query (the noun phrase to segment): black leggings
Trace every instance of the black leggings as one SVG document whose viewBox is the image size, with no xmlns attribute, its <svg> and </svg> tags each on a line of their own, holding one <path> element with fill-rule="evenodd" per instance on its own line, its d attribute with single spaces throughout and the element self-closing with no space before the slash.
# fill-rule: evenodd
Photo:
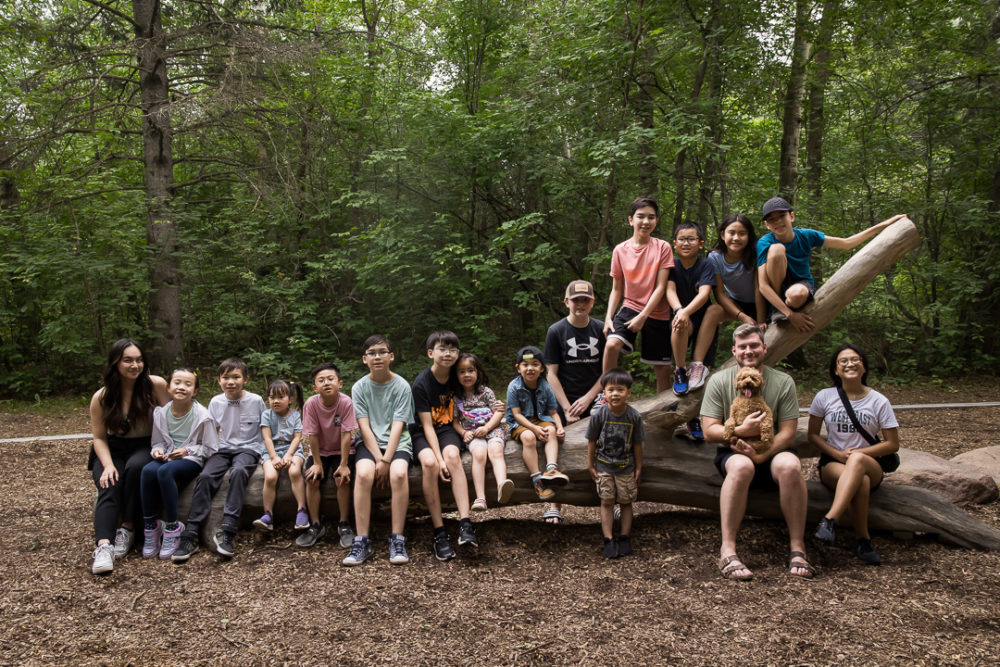
<svg viewBox="0 0 1000 667">
<path fill-rule="evenodd" d="M 94 510 L 94 522 L 95 538 L 97 542 L 106 539 L 113 542 L 116 531 L 121 522 L 132 522 L 133 527 L 140 527 L 142 523 L 142 512 L 140 492 L 140 481 L 142 468 L 152 460 L 150 450 L 151 437 L 127 438 L 108 436 L 108 443 L 113 463 L 118 473 L 118 481 L 107 488 L 101 488 L 100 481 L 104 468 L 99 459 L 91 453 L 92 477 L 98 492 Z"/>
</svg>

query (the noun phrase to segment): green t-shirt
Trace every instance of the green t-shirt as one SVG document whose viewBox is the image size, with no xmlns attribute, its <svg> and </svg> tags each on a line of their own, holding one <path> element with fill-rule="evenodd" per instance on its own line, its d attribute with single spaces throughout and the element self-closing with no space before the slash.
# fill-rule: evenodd
<svg viewBox="0 0 1000 667">
<path fill-rule="evenodd" d="M 777 434 L 779 422 L 798 419 L 799 414 L 795 383 L 788 374 L 762 365 L 764 379 L 763 398 L 774 414 L 775 432 Z M 729 417 L 731 405 L 736 396 L 734 382 L 738 369 L 736 365 L 710 375 L 707 383 L 701 408 L 701 416 L 715 418 L 724 422 Z"/>
<path fill-rule="evenodd" d="M 186 414 L 179 418 L 174 416 L 172 410 L 172 406 L 173 400 L 166 405 L 165 415 L 168 433 L 172 440 L 175 450 L 180 449 L 189 437 L 195 421 L 195 411 L 192 407 Z"/>
<path fill-rule="evenodd" d="M 392 379 L 385 383 L 376 383 L 367 374 L 352 386 L 351 393 L 356 419 L 367 418 L 378 445 L 383 450 L 387 447 L 393 421 L 403 421 L 404 427 L 396 451 L 412 453 L 412 440 L 406 425 L 414 421 L 414 405 L 411 387 L 403 378 L 394 373 Z"/>
</svg>

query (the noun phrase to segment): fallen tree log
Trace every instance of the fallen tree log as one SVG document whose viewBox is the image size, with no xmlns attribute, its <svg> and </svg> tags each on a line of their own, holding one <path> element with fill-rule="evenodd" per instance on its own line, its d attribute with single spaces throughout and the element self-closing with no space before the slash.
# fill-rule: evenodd
<svg viewBox="0 0 1000 667">
<path fill-rule="evenodd" d="M 668 392 L 633 403 L 644 416 L 647 431 L 642 479 L 639 494 L 640 500 L 717 510 L 721 480 L 712 462 L 716 448 L 710 444 L 697 445 L 674 437 L 674 428 L 699 415 L 702 389 L 679 398 Z M 937 494 L 908 486 L 884 486 L 872 498 L 868 524 L 874 529 L 934 535 L 942 541 L 969 548 L 1000 550 L 1000 532 L 968 515 Z M 876 276 L 920 242 L 916 227 L 907 217 L 890 226 L 854 256 L 819 289 L 813 302 L 806 307 L 818 330 L 824 327 Z M 585 423 L 570 425 L 560 457 L 560 468 L 570 477 L 571 485 L 557 494 L 558 502 L 587 506 L 599 505 L 595 487 L 588 474 Z M 764 337 L 769 349 L 765 362 L 773 365 L 809 339 L 812 333 L 799 333 L 786 323 L 769 327 Z M 538 502 L 517 444 L 508 441 L 505 453 L 510 476 L 517 486 L 511 504 Z M 747 514 L 768 518 L 781 518 L 777 493 L 754 492 L 748 498 Z M 250 482 L 241 520 L 246 527 L 262 512 L 261 495 L 263 476 L 259 469 Z M 809 482 L 809 523 L 817 522 L 832 501 L 832 494 L 818 482 Z M 279 482 L 275 516 L 278 521 L 291 520 L 296 508 L 286 476 Z M 212 512 L 202 531 L 203 539 L 210 538 L 221 522 L 222 509 L 228 484 L 226 480 L 214 498 Z M 323 512 L 326 517 L 337 517 L 336 495 L 332 480 L 324 481 Z M 415 466 L 409 475 L 411 501 L 422 503 L 420 468 Z M 816 455 L 805 440 L 805 420 L 800 420 L 797 442 L 800 456 Z M 191 485 L 181 495 L 181 515 L 185 515 L 190 501 Z M 490 505 L 495 507 L 495 483 L 490 472 L 487 477 Z M 444 504 L 454 503 L 449 484 L 440 484 Z M 375 490 L 375 501 L 388 498 L 388 490 Z M 466 454 L 466 471 L 471 490 L 470 464 Z"/>
</svg>

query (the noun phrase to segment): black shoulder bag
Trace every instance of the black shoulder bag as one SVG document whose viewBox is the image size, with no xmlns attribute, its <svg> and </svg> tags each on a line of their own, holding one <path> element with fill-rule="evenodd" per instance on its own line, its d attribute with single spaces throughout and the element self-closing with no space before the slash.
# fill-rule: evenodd
<svg viewBox="0 0 1000 667">
<path fill-rule="evenodd" d="M 882 441 L 876 436 L 871 434 L 865 429 L 861 425 L 857 417 L 842 385 L 837 385 L 838 394 L 848 416 L 857 432 L 872 446 Z M 899 467 L 900 461 L 898 453 L 891 454 L 875 458 L 884 472 L 887 473 L 895 471 Z"/>
</svg>

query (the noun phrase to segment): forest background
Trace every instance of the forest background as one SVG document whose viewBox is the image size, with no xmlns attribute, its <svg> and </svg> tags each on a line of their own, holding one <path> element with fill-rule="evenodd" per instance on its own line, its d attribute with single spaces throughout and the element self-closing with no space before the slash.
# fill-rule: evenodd
<svg viewBox="0 0 1000 667">
<path fill-rule="evenodd" d="M 303 378 L 318 359 L 338 360 L 348 381 L 360 375 L 360 341 L 373 332 L 388 334 L 397 345 L 397 369 L 409 379 L 426 364 L 422 340 L 432 328 L 449 327 L 506 380 L 519 345 L 542 342 L 547 325 L 566 314 L 560 298 L 567 280 L 584 276 L 597 286 L 596 317 L 604 317 L 611 249 L 630 234 L 624 218 L 635 195 L 654 195 L 661 201 L 660 237 L 688 218 L 705 225 L 711 247 L 719 221 L 732 212 L 746 212 L 763 233 L 759 206 L 778 191 L 794 201 L 798 224 L 843 237 L 901 211 L 917 222 L 923 243 L 868 288 L 791 362 L 822 367 L 830 348 L 848 339 L 864 347 L 878 369 L 903 378 L 919 373 L 998 372 L 1000 309 L 1000 0 L 778 1 L 650 0 L 257 0 L 0 0 L 0 393 L 25 397 L 93 389 L 110 342 L 126 335 L 146 342 L 157 371 L 179 359 L 208 368 L 232 353 L 245 357 L 256 375 Z M 826 250 L 813 259 L 821 281 L 848 257 Z"/>
</svg>

